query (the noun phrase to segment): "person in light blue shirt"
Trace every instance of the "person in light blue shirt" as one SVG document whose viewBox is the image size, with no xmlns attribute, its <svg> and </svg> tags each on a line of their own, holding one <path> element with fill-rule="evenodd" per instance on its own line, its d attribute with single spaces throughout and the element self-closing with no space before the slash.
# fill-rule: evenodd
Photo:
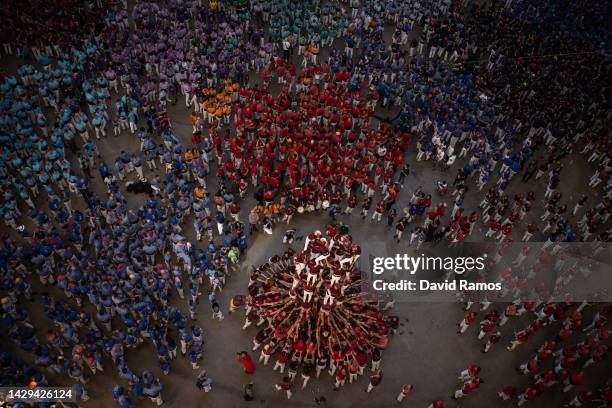
<svg viewBox="0 0 612 408">
<path fill-rule="evenodd" d="M 133 135 L 134 134 L 137 128 L 137 124 L 138 118 L 137 114 L 134 110 L 130 110 L 128 113 L 128 119 L 130 131 Z"/>
</svg>

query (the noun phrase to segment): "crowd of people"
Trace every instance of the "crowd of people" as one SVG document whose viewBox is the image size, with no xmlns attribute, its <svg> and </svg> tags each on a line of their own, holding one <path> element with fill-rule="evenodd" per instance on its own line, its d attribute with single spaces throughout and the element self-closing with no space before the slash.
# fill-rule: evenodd
<svg viewBox="0 0 612 408">
<path fill-rule="evenodd" d="M 216 297 L 247 246 L 244 224 L 238 219 L 236 197 L 220 182 L 208 188 L 210 144 L 199 141 L 184 145 L 173 132 L 167 113 L 167 103 L 175 103 L 180 91 L 186 94 L 186 103 L 198 79 L 193 75 L 204 65 L 217 76 L 209 88 L 245 74 L 235 62 L 253 59 L 241 53 L 253 51 L 251 44 L 242 40 L 241 20 L 204 8 L 195 20 L 184 23 L 184 9 L 172 3 L 161 8 L 155 3 L 139 3 L 130 14 L 120 6 L 87 8 L 83 16 L 93 21 L 107 20 L 109 31 L 101 29 L 70 34 L 74 27 L 48 27 L 71 42 L 56 44 L 42 33 L 33 33 L 32 43 L 11 44 L 3 50 L 10 56 L 14 51 L 26 61 L 12 74 L 4 76 L 2 86 L 2 219 L 13 232 L 3 231 L 2 270 L 2 322 L 15 345 L 33 355 L 35 366 L 84 384 L 103 370 L 103 360 L 111 360 L 125 385 L 115 385 L 113 395 L 121 407 L 130 407 L 132 398 L 148 397 L 161 406 L 163 383 L 148 370 L 136 375 L 130 368 L 125 351 L 149 342 L 156 352 L 156 362 L 166 375 L 178 349 L 196 371 L 204 353 L 203 331 L 196 322 L 196 306 L 202 294 L 207 295 L 214 319 L 224 318 Z M 133 138 L 140 149 L 122 152 L 109 167 L 98 146 L 111 137 Z M 26 386 L 32 382 L 43 384 L 47 381 L 32 367 L 16 367 L 5 385 Z M 41 304 L 53 328 L 40 334 L 23 303 L 31 300 Z M 213 61 L 181 50 L 195 41 L 206 45 Z M 183 235 L 186 224 L 196 229 L 196 240 L 208 242 L 202 249 Z M 215 18 L 222 35 L 200 21 Z M 32 22 L 8 20 L 18 29 L 29 29 Z M 5 356 L 7 368 L 23 361 L 11 355 Z M 141 206 L 135 206 L 133 197 L 140 192 L 147 195 Z M 33 300 L 32 287 L 40 283 L 43 295 Z M 232 41 L 224 29 L 235 27 L 238 40 Z M 185 314 L 173 297 L 186 304 L 191 324 Z M 168 31 L 177 37 L 167 38 Z"/>
<path fill-rule="evenodd" d="M 3 223 L 0 257 L 2 322 L 13 344 L 33 356 L 30 363 L 7 351 L 0 356 L 6 385 L 47 384 L 44 372 L 70 377 L 80 384 L 79 398 L 89 398 L 83 384 L 112 363 L 123 383 L 114 385 L 112 395 L 122 408 L 129 408 L 134 398 L 148 397 L 162 405 L 163 382 L 150 371 L 132 373 L 125 351 L 151 342 L 161 371 L 168 374 L 178 349 L 194 370 L 200 369 L 205 333 L 197 321 L 201 294 L 207 295 L 214 320 L 225 318 L 216 295 L 239 264 L 252 236 L 261 227 L 266 234 L 306 213 L 323 213 L 333 223 L 385 222 L 390 240 L 419 249 L 424 242 L 458 247 L 462 242 L 492 239 L 502 243 L 541 241 L 553 258 L 557 242 L 609 242 L 612 196 L 607 79 L 609 71 L 605 3 L 585 0 L 547 3 L 523 0 L 485 2 L 437 0 L 427 2 L 375 1 L 183 1 L 95 2 L 28 0 L 0 6 L 2 57 L 19 63 L 3 69 L 0 87 L 0 213 Z M 509 348 L 514 350 L 542 326 L 557 322 L 561 329 L 519 370 L 534 379 L 528 388 L 507 387 L 498 395 L 525 404 L 558 382 L 566 392 L 585 381 L 586 367 L 604 360 L 607 350 L 607 306 L 592 306 L 595 317 L 591 326 L 581 323 L 586 302 L 555 303 L 541 293 L 537 301 L 520 301 L 488 314 L 478 327 L 485 353 L 503 338 L 500 327 L 512 316 L 536 314 L 526 329 L 516 332 Z M 256 345 L 269 346 L 263 360 L 279 349 L 291 373 L 276 386 L 290 395 L 299 360 L 306 387 L 305 366 L 330 368 L 338 389 L 347 374 L 362 373 L 363 353 L 347 338 L 329 346 L 330 355 L 318 354 L 306 363 L 294 350 L 312 341 L 307 330 L 289 342 L 270 319 Z M 574 406 L 610 399 L 609 384 L 595 385 L 568 402 Z M 191 136 L 175 132 L 168 108 L 184 102 L 192 129 Z M 411 169 L 425 163 L 442 172 L 442 179 L 412 187 Z M 26 303 L 41 303 L 51 328 L 40 333 Z M 579 197 L 567 193 L 576 161 L 586 170 Z M 479 376 L 469 373 L 455 397 L 462 398 L 479 387 Z M 134 141 L 115 158 L 104 153 L 115 138 Z M 471 303 L 458 331 L 465 332 L 477 319 Z M 381 382 L 382 373 L 373 362 L 368 393 Z M 210 390 L 211 378 L 202 370 L 196 379 L 201 389 Z M 266 320 L 248 305 L 247 324 Z M 248 292 L 255 300 L 260 283 L 253 278 Z M 485 311 L 494 300 L 478 299 Z M 342 363 L 333 363 L 333 353 L 342 354 Z M 378 329 L 387 327 L 376 315 Z M 368 349 L 365 361 L 377 354 Z"/>
<path fill-rule="evenodd" d="M 556 244 L 543 247 L 524 245 L 516 256 L 506 253 L 512 261 L 500 273 L 504 289 L 501 293 L 493 295 L 473 292 L 464 293 L 465 316 L 458 325 L 457 333 L 462 335 L 467 332 L 475 333 L 484 354 L 501 347 L 498 343 L 508 341 L 506 349 L 511 352 L 528 343 L 534 351 L 528 359 L 516 368 L 519 373 L 528 377 L 528 385 L 517 384 L 504 387 L 497 395 L 504 401 L 514 400 L 520 406 L 543 395 L 549 394 L 556 389 L 566 393 L 582 385 L 567 402 L 567 406 L 579 406 L 598 401 L 605 406 L 611 398 L 609 383 L 598 381 L 584 388 L 587 375 L 586 368 L 593 365 L 606 366 L 610 330 L 606 327 L 610 310 L 609 303 L 601 303 L 606 297 L 606 289 L 600 287 L 597 291 L 576 301 L 576 282 L 596 275 L 590 256 L 597 248 L 588 248 L 589 255 L 580 257 L 572 253 L 572 248 Z M 463 386 L 455 393 L 454 398 L 464 398 L 476 391 L 480 386 L 479 367 L 471 364 L 470 374 L 462 375 Z M 499 245 L 496 251 L 509 252 L 509 245 Z M 490 262 L 498 263 L 504 258 L 499 255 Z M 551 275 L 556 277 L 553 286 L 549 283 Z M 515 330 L 504 328 L 509 323 Z"/>
<path fill-rule="evenodd" d="M 353 383 L 364 371 L 369 361 L 372 374 L 367 392 L 371 392 L 382 381 L 381 354 L 388 344 L 388 335 L 397 331 L 399 324 L 398 316 L 386 316 L 378 309 L 376 300 L 367 300 L 362 294 L 361 273 L 356 266 L 361 253 L 359 245 L 353 243 L 346 227 L 330 225 L 325 234 L 316 231 L 306 237 L 303 251 L 297 252 L 290 247 L 284 254 L 273 256 L 265 263 L 252 271 L 249 282 L 245 311 L 246 317 L 243 330 L 253 325 L 262 326 L 253 340 L 253 351 L 262 349 L 259 361 L 267 365 L 271 357 L 276 355 L 274 370 L 278 369 L 283 376 L 275 389 L 286 392 L 288 400 L 293 396 L 292 388 L 299 372 L 302 382 L 300 389 L 305 389 L 312 376 L 319 378 L 323 371 L 327 371 L 335 380 L 334 390 L 339 390 L 346 382 Z"/>
</svg>

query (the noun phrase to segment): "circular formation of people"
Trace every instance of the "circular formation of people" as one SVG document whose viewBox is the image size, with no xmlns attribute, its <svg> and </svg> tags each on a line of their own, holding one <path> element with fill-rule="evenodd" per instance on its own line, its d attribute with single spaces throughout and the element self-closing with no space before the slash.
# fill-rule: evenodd
<svg viewBox="0 0 612 408">
<path fill-rule="evenodd" d="M 612 406 L 612 382 L 608 362 L 610 306 L 605 292 L 592 299 L 559 298 L 539 286 L 542 270 L 553 265 L 561 272 L 555 286 L 589 277 L 582 264 L 558 254 L 564 243 L 588 244 L 593 258 L 609 252 L 612 196 L 607 3 L 594 1 L 472 0 L 384 1 L 189 0 L 143 1 L 26 0 L 2 4 L 0 103 L 0 280 L 1 322 L 6 334 L 0 354 L 0 387 L 58 386 L 57 378 L 74 382 L 75 407 L 90 399 L 115 401 L 119 407 L 164 403 L 164 383 L 176 359 L 186 359 L 196 373 L 192 380 L 201 392 L 215 392 L 215 381 L 206 368 L 205 332 L 199 312 L 209 310 L 222 331 L 226 315 L 244 311 L 244 330 L 252 332 L 253 350 L 238 351 L 237 360 L 250 377 L 258 366 L 250 354 L 261 348 L 261 366 L 273 358 L 281 378 L 268 388 L 289 398 L 312 385 L 309 380 L 328 370 L 336 391 L 366 375 L 365 392 L 374 395 L 383 378 L 381 359 L 394 334 L 402 331 L 399 317 L 385 315 L 394 303 L 365 297 L 356 260 L 367 242 L 353 242 L 349 231 L 367 223 L 403 251 L 487 241 L 522 251 L 513 263 L 524 272 L 502 277 L 510 287 L 538 286 L 530 297 L 504 303 L 463 293 L 457 307 L 466 315 L 453 329 L 460 335 L 475 328 L 476 348 L 484 352 L 531 348 L 528 360 L 516 368 L 525 377 L 512 380 L 516 367 L 498 367 L 508 384 L 498 385 L 496 403 L 541 406 L 551 400 L 570 406 Z M 431 408 L 447 407 L 455 399 L 478 402 L 484 370 L 474 362 L 458 375 L 458 390 L 429 390 L 424 398 Z M 253 240 L 271 240 L 275 229 L 282 230 L 287 250 L 258 266 L 242 264 Z M 221 294 L 228 279 L 247 269 L 250 284 L 223 305 Z M 87 383 L 105 370 L 118 372 L 104 394 L 89 393 Z M 291 221 L 311 214 L 324 220 L 326 231 L 297 231 Z M 388 400 L 400 402 L 422 392 L 407 380 Z M 131 351 L 147 347 L 150 369 L 136 371 Z M 256 376 L 243 387 L 245 401 L 255 400 Z M 541 242 L 535 264 L 522 264 L 533 249 L 527 242 Z M 186 118 L 191 133 L 177 132 L 177 117 Z M 525 328 L 513 332 L 503 328 L 512 318 Z M 315 394 L 315 403 L 325 404 L 325 396 Z"/>
</svg>

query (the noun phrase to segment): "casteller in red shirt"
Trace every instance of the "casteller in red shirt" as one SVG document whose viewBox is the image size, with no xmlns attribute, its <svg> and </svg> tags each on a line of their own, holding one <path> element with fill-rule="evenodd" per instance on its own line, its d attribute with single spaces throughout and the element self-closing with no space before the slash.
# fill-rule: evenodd
<svg viewBox="0 0 612 408">
<path fill-rule="evenodd" d="M 243 365 L 245 373 L 250 374 L 252 374 L 255 370 L 255 366 L 251 358 L 248 354 L 243 352 L 240 356 L 239 358 L 239 362 Z"/>
</svg>

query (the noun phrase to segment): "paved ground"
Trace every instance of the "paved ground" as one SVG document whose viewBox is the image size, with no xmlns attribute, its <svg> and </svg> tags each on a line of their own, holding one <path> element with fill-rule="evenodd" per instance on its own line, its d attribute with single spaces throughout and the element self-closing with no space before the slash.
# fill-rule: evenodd
<svg viewBox="0 0 612 408">
<path fill-rule="evenodd" d="M 527 359 L 535 347 L 540 345 L 545 335 L 554 332 L 555 328 L 548 327 L 515 352 L 506 352 L 505 347 L 515 329 L 523 328 L 527 319 L 512 321 L 503 328 L 504 340 L 486 355 L 481 354 L 475 327 L 461 336 L 456 334 L 456 324 L 463 318 L 463 312 L 457 303 L 397 303 L 391 312 L 401 317 L 402 327 L 382 357 L 383 383 L 371 394 L 364 394 L 367 379 L 362 377 L 355 384 L 348 384 L 338 392 L 333 392 L 331 378 L 325 374 L 320 381 L 312 380 L 305 391 L 297 391 L 289 403 L 283 394 L 275 391 L 272 384 L 280 378 L 271 368 L 258 365 L 254 376 L 245 375 L 236 357 L 237 351 L 250 349 L 256 328 L 242 332 L 243 317 L 241 313 L 227 315 L 223 322 L 212 321 L 208 302 L 204 299 L 198 309 L 198 324 L 203 327 L 206 347 L 203 365 L 214 379 L 213 392 L 202 395 L 195 386 L 195 373 L 184 358 L 173 361 L 170 375 L 165 376 L 158 370 L 153 351 L 150 346 L 126 353 L 128 362 L 134 372 L 147 368 L 161 376 L 165 386 L 163 393 L 167 406 L 184 408 L 209 406 L 224 407 L 258 406 L 267 407 L 285 406 L 300 407 L 315 406 L 315 397 L 325 396 L 328 407 L 390 407 L 402 385 L 408 381 L 415 386 L 414 394 L 406 401 L 407 406 L 426 407 L 432 399 L 442 398 L 449 407 L 487 407 L 506 406 L 497 399 L 496 391 L 506 385 L 527 386 L 527 378 L 516 373 L 514 368 Z M 238 293 L 245 293 L 250 265 L 259 265 L 272 255 L 283 251 L 282 237 L 285 225 L 279 225 L 273 235 L 257 234 L 252 238 L 240 271 L 231 276 L 220 297 L 221 304 L 226 308 L 231 297 Z M 391 233 L 384 223 L 374 225 L 362 221 L 355 215 L 341 219 L 350 226 L 353 237 L 367 251 L 380 242 L 399 253 L 412 253 L 405 240 L 399 245 L 391 241 Z M 421 186 L 432 192 L 436 181 L 442 179 L 452 181 L 456 172 L 446 173 L 414 159 L 414 152 L 409 152 L 408 161 L 414 170 L 407 180 L 398 205 L 399 210 L 416 187 Z M 583 193 L 585 182 L 593 170 L 576 155 L 566 158 L 561 189 L 569 200 Z M 104 363 L 105 371 L 86 386 L 93 398 L 82 406 L 95 408 L 114 406 L 110 388 L 117 380 L 113 366 L 109 360 Z M 482 365 L 482 378 L 486 381 L 473 395 L 459 402 L 451 401 L 450 396 L 458 386 L 457 374 L 471 363 Z M 100 152 L 108 164 L 124 149 L 138 150 L 135 136 L 125 133 L 118 138 L 100 142 Z M 172 127 L 181 140 L 188 143 L 191 132 L 187 110 L 180 104 L 170 109 Z M 325 213 L 295 216 L 292 226 L 302 234 L 324 227 L 328 217 Z M 571 398 L 551 391 L 528 406 L 535 407 L 557 407 Z M 610 363 L 587 369 L 587 376 L 604 381 L 611 371 Z M 251 380 L 255 383 L 256 401 L 249 403 L 242 400 L 242 385 Z M 545 188 L 541 179 L 538 184 L 523 185 L 516 180 L 511 189 L 534 189 L 540 199 Z M 37 324 L 44 328 L 49 324 L 38 303 L 31 306 L 32 315 L 37 317 Z M 130 202 L 137 208 L 144 198 L 128 194 Z M 475 208 L 476 198 L 472 194 L 465 207 L 470 211 Z M 17 62 L 4 60 L 1 65 L 10 70 Z M 95 190 L 103 192 L 99 177 L 93 181 Z M 470 240 L 483 240 L 482 232 L 477 230 Z M 2 349 L 14 350 L 14 346 L 0 340 Z M 139 407 L 152 406 L 151 402 L 145 400 L 134 404 Z M 243 204 L 243 220 L 252 201 Z M 191 226 L 187 222 L 187 236 L 194 238 Z M 59 384 L 70 384 L 64 380 L 50 377 Z M 185 302 L 180 302 L 181 308 L 186 312 Z"/>
</svg>

